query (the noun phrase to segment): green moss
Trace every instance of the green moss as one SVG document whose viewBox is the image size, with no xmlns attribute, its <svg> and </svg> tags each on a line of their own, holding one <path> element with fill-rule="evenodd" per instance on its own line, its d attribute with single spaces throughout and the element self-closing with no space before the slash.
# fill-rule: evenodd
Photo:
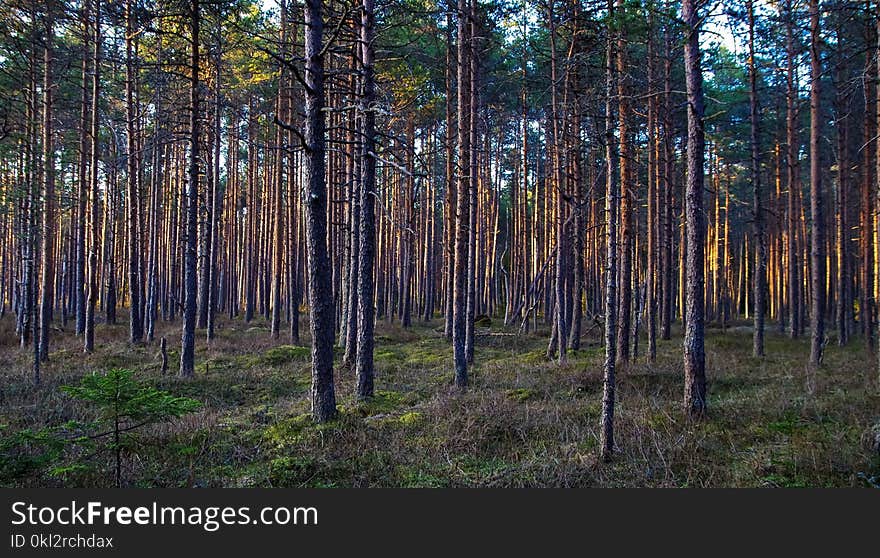
<svg viewBox="0 0 880 558">
<path fill-rule="evenodd" d="M 448 479 L 440 477 L 434 472 L 424 467 L 403 466 L 399 468 L 400 486 L 407 488 L 441 488 L 449 485 Z"/>
<path fill-rule="evenodd" d="M 298 486 L 314 476 L 320 469 L 320 465 L 315 459 L 308 456 L 286 456 L 277 458 L 271 460 L 269 464 L 269 480 L 273 486 L 280 486 L 285 487 L 294 486 Z"/>
<path fill-rule="evenodd" d="M 359 415 L 364 417 L 381 414 L 389 414 L 407 405 L 407 396 L 399 392 L 384 390 L 376 390 L 373 397 L 365 401 L 358 402 L 353 410 Z"/>
<path fill-rule="evenodd" d="M 307 347 L 287 345 L 281 345 L 270 349 L 266 351 L 263 357 L 263 361 L 267 364 L 277 366 L 292 362 L 304 362 L 309 360 L 311 355 L 311 349 Z"/>
<path fill-rule="evenodd" d="M 282 420 L 265 429 L 263 436 L 263 440 L 271 446 L 281 448 L 293 443 L 300 441 L 304 431 L 310 427 L 314 426 L 311 414 L 306 413 Z"/>
<path fill-rule="evenodd" d="M 424 417 L 421 412 L 410 411 L 403 414 L 397 419 L 398 423 L 405 427 L 414 426 L 419 424 L 423 422 Z"/>
<path fill-rule="evenodd" d="M 805 421 L 800 417 L 788 411 L 781 420 L 768 423 L 766 426 L 769 431 L 778 433 L 790 436 L 799 430 L 805 427 Z"/>
<path fill-rule="evenodd" d="M 538 398 L 541 394 L 535 390 L 527 388 L 517 388 L 515 389 L 511 389 L 506 391 L 506 396 L 511 399 L 518 402 L 523 402 L 534 399 Z"/>
<path fill-rule="evenodd" d="M 522 363 L 527 364 L 539 364 L 547 362 L 546 354 L 546 350 L 539 349 L 520 354 L 516 360 Z"/>
</svg>

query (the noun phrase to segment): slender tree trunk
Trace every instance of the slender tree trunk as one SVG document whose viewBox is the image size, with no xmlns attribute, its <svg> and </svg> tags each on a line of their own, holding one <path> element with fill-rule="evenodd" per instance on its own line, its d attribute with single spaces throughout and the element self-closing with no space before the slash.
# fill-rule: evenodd
<svg viewBox="0 0 880 558">
<path fill-rule="evenodd" d="M 810 140 L 810 176 L 811 228 L 811 287 L 812 295 L 811 318 L 811 345 L 810 362 L 811 366 L 818 367 L 821 362 L 825 343 L 824 324 L 825 298 L 825 278 L 826 256 L 823 203 L 823 191 L 820 146 L 821 136 L 821 89 L 820 85 L 822 69 L 819 50 L 820 46 L 820 23 L 819 0 L 810 0 L 810 47 L 811 69 L 810 110 L 811 117 Z"/>
<path fill-rule="evenodd" d="M 358 328 L 356 369 L 358 398 L 373 397 L 373 363 L 375 309 L 374 280 L 375 254 L 375 201 L 376 179 L 375 132 L 375 118 L 374 49 L 375 25 L 374 0 L 363 0 L 360 27 L 363 76 L 361 104 L 362 138 L 362 153 L 360 189 L 360 224 L 358 258 Z"/>
<path fill-rule="evenodd" d="M 38 361 L 48 361 L 48 348 L 54 298 L 55 261 L 54 256 L 55 222 L 55 157 L 53 123 L 54 115 L 53 94 L 55 87 L 52 69 L 54 62 L 54 16 L 51 5 L 48 3 L 45 16 L 43 96 L 43 192 L 44 205 L 42 217 L 40 303 L 39 330 L 39 339 L 33 338 L 38 345 Z M 34 373 L 34 384 L 40 384 L 39 362 L 35 362 Z"/>
<path fill-rule="evenodd" d="M 684 0 L 682 4 L 682 18 L 686 26 L 687 39 L 684 47 L 688 126 L 686 199 L 687 253 L 686 270 L 686 324 L 684 346 L 685 387 L 684 394 L 684 408 L 689 416 L 698 417 L 704 415 L 706 410 L 706 389 L 704 335 L 704 295 L 705 231 L 703 207 L 704 138 L 703 117 L 704 110 L 699 38 L 700 19 L 697 8 L 698 0 Z"/>
<path fill-rule="evenodd" d="M 305 0 L 305 109 L 306 119 L 305 126 L 306 156 L 305 165 L 306 187 L 305 198 L 307 234 L 310 326 L 312 338 L 312 380 L 311 393 L 313 418 L 318 423 L 333 420 L 337 414 L 333 370 L 334 319 L 335 310 L 330 280 L 332 276 L 327 244 L 327 186 L 325 180 L 325 113 L 323 30 L 323 0 Z"/>
<path fill-rule="evenodd" d="M 285 163 L 284 132 L 281 123 L 285 121 L 286 92 L 285 88 L 286 70 L 282 63 L 279 80 L 279 89 L 276 101 L 276 117 L 278 121 L 275 127 L 275 197 L 273 225 L 273 244 L 271 320 L 270 325 L 272 338 L 277 340 L 280 336 L 280 332 L 282 308 L 282 278 L 284 274 L 283 248 L 284 244 L 284 214 L 282 200 L 283 196 Z M 281 4 L 280 41 L 282 58 L 287 58 L 287 10 L 286 3 L 282 0 Z"/>
<path fill-rule="evenodd" d="M 467 20 L 469 11 L 467 0 L 458 0 L 458 58 L 457 62 L 458 156 L 458 183 L 456 213 L 454 283 L 453 302 L 453 345 L 455 372 L 455 385 L 463 390 L 468 384 L 466 349 L 467 281 L 469 220 L 470 152 L 470 118 L 468 72 L 468 27 Z"/>
<path fill-rule="evenodd" d="M 760 152 L 759 121 L 757 91 L 757 72 L 755 59 L 754 38 L 754 15 L 753 0 L 748 0 L 749 50 L 750 117 L 751 129 L 751 178 L 753 185 L 753 217 L 755 240 L 754 321 L 753 346 L 753 354 L 760 357 L 764 355 L 764 342 L 766 291 L 767 287 L 766 276 L 766 269 L 767 261 L 762 198 L 763 194 L 760 179 Z"/>
<path fill-rule="evenodd" d="M 90 156 L 91 160 L 89 170 L 90 214 L 90 245 L 88 271 L 88 297 L 85 315 L 84 332 L 84 352 L 91 354 L 94 350 L 95 312 L 100 287 L 98 283 L 98 261 L 101 244 L 100 239 L 100 218 L 101 212 L 99 194 L 98 173 L 99 151 L 98 141 L 99 129 L 99 101 L 101 37 L 100 28 L 100 14 L 101 0 L 95 0 L 94 35 L 91 88 Z"/>
<path fill-rule="evenodd" d="M 605 72 L 606 74 L 605 133 L 606 184 L 605 199 L 606 239 L 605 282 L 605 319 L 604 330 L 605 352 L 603 372 L 603 393 L 600 432 L 601 455 L 604 461 L 611 461 L 614 449 L 615 374 L 617 341 L 616 323 L 617 313 L 617 268 L 618 246 L 617 247 L 619 186 L 615 179 L 614 164 L 614 144 L 615 146 L 612 97 L 615 89 L 612 58 L 613 54 L 613 42 L 610 36 L 606 46 Z M 611 0 L 608 0 L 609 21 L 613 16 L 614 8 Z"/>
<path fill-rule="evenodd" d="M 657 234 L 658 226 L 656 216 L 658 212 L 657 196 L 659 173 L 657 172 L 659 139 L 657 138 L 656 113 L 657 102 L 654 94 L 654 71 L 655 67 L 654 46 L 654 26 L 653 11 L 649 15 L 647 47 L 648 80 L 647 89 L 650 96 L 648 100 L 648 131 L 647 224 L 646 236 L 647 240 L 647 257 L 645 279 L 645 298 L 647 314 L 647 361 L 652 364 L 656 359 L 657 311 L 656 297 L 657 273 Z"/>
<path fill-rule="evenodd" d="M 875 140 L 875 178 L 877 182 L 877 187 L 878 203 L 880 203 L 880 140 Z M 877 25 L 875 37 L 877 41 L 875 50 L 876 62 L 876 74 L 880 81 L 880 18 L 878 18 L 876 23 Z M 876 121 L 875 130 L 880 131 L 880 83 L 875 89 L 876 98 L 875 103 L 875 108 L 876 112 L 875 117 Z M 880 12 L 880 0 L 877 1 L 877 11 Z M 880 372 L 880 358 L 878 358 L 878 372 Z M 878 375 L 878 383 L 880 383 L 880 375 Z M 880 233 L 880 228 L 877 232 Z"/>
<path fill-rule="evenodd" d="M 446 65 L 445 78 L 446 100 L 445 107 L 446 111 L 445 118 L 446 127 L 445 148 L 446 152 L 445 183 L 445 197 L 446 207 L 444 211 L 445 223 L 445 241 L 444 260 L 445 264 L 444 289 L 445 298 L 444 307 L 445 322 L 444 329 L 445 338 L 452 340 L 454 320 L 455 258 L 455 223 L 457 203 L 457 185 L 455 175 L 455 147 L 457 137 L 453 121 L 453 71 L 452 67 L 454 62 L 453 39 L 453 0 L 448 0 L 446 19 Z"/>
<path fill-rule="evenodd" d="M 125 14 L 126 20 L 125 96 L 126 101 L 127 173 L 126 179 L 127 189 L 126 197 L 127 265 L 129 299 L 130 301 L 130 317 L 129 342 L 134 343 L 141 343 L 143 335 L 143 322 L 140 312 L 141 308 L 140 295 L 140 264 L 139 227 L 138 227 L 140 187 L 139 182 L 139 163 L 140 155 L 137 148 L 136 129 L 137 110 L 134 99 L 135 65 L 133 45 L 134 37 L 134 0 L 126 0 Z"/>
<path fill-rule="evenodd" d="M 621 192 L 620 204 L 621 244 L 619 275 L 619 307 L 617 341 L 617 358 L 620 363 L 628 363 L 630 356 L 630 336 L 631 328 L 633 243 L 631 190 L 632 142 L 629 131 L 630 107 L 627 79 L 628 65 L 627 46 L 625 32 L 622 27 L 617 36 L 617 68 L 619 147 L 620 186 Z M 626 8 L 623 0 L 618 0 L 619 18 L 626 18 Z"/>
<path fill-rule="evenodd" d="M 88 130 L 90 114 L 90 94 L 91 86 L 89 82 L 90 59 L 92 55 L 90 51 L 92 6 L 92 0 L 85 0 L 83 7 L 82 25 L 83 29 L 82 94 L 82 100 L 80 124 L 80 159 L 78 180 L 77 213 L 76 232 L 75 267 L 73 285 L 75 300 L 75 312 L 76 320 L 75 331 L 77 335 L 84 333 L 85 328 L 87 291 L 86 286 L 86 216 L 88 195 L 89 135 Z"/>
<path fill-rule="evenodd" d="M 199 78 L 200 63 L 199 50 L 200 0 L 192 0 L 189 7 L 190 45 L 190 95 L 189 174 L 186 186 L 185 228 L 186 234 L 184 264 L 184 302 L 182 326 L 180 372 L 181 377 L 188 378 L 194 376 L 194 353 L 196 318 L 197 288 L 197 243 L 199 172 L 200 107 Z"/>
<path fill-rule="evenodd" d="M 784 10 L 786 22 L 787 82 L 786 101 L 787 105 L 786 126 L 787 159 L 788 213 L 788 287 L 789 291 L 790 335 L 793 339 L 798 337 L 800 324 L 800 301 L 799 252 L 797 226 L 798 222 L 797 199 L 797 191 L 800 187 L 797 178 L 798 155 L 799 145 L 797 134 L 797 83 L 795 79 L 795 64 L 793 19 L 791 0 L 787 0 Z"/>
<path fill-rule="evenodd" d="M 465 351 L 467 364 L 474 364 L 474 333 L 476 313 L 477 280 L 476 263 L 477 256 L 478 202 L 479 175 L 480 171 L 477 154 L 479 145 L 478 130 L 478 100 L 476 44 L 477 38 L 476 14 L 473 0 L 470 1 L 468 14 L 469 22 L 467 50 L 468 54 L 468 101 L 467 105 L 470 112 L 468 120 L 469 128 L 469 138 L 468 193 L 467 244 L 466 312 L 465 325 Z"/>
</svg>

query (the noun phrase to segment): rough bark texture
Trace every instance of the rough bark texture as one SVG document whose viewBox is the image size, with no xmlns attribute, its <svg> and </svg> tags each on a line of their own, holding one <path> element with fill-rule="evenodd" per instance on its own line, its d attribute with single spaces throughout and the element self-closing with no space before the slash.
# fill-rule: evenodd
<svg viewBox="0 0 880 558">
<path fill-rule="evenodd" d="M 200 115 L 199 100 L 199 15 L 200 7 L 199 0 L 191 0 L 190 9 L 190 38 L 191 42 L 190 65 L 190 96 L 189 173 L 186 186 L 185 229 L 186 234 L 184 259 L 184 298 L 181 343 L 180 376 L 186 378 L 194 376 L 194 350 L 196 319 L 197 287 L 197 228 L 198 208 Z"/>
<path fill-rule="evenodd" d="M 607 462 L 611 459 L 614 448 L 614 435 L 613 431 L 615 398 L 616 334 L 617 308 L 616 304 L 617 270 L 617 235 L 619 187 L 615 179 L 614 166 L 614 133 L 612 111 L 612 97 L 614 90 L 614 80 L 612 62 L 613 49 L 610 37 L 606 49 L 606 81 L 605 130 L 606 179 L 605 206 L 606 232 L 605 292 L 605 322 L 604 327 L 605 355 L 603 373 L 603 393 L 600 429 L 602 458 Z M 613 13 L 613 4 L 609 1 L 609 14 Z"/>
<path fill-rule="evenodd" d="M 373 396 L 374 359 L 374 315 L 375 207 L 376 172 L 375 141 L 375 114 L 373 110 L 375 101 L 374 66 L 374 50 L 373 46 L 375 19 L 374 12 L 374 0 L 363 0 L 361 29 L 363 77 L 362 102 L 362 172 L 360 194 L 360 224 L 358 258 L 358 309 L 356 370 L 357 378 L 357 394 L 360 399 Z"/>
<path fill-rule="evenodd" d="M 334 308 L 331 280 L 332 275 L 327 244 L 327 186 L 325 182 L 325 124 L 324 59 L 322 50 L 323 34 L 323 0 L 306 0 L 305 5 L 305 56 L 306 60 L 305 77 L 305 134 L 306 148 L 305 171 L 306 189 L 305 196 L 308 261 L 310 328 L 312 337 L 312 380 L 311 393 L 313 418 L 317 422 L 325 422 L 334 419 L 337 414 L 333 374 Z"/>
<path fill-rule="evenodd" d="M 706 390 L 704 336 L 704 291 L 705 229 L 703 207 L 704 138 L 703 119 L 704 108 L 699 39 L 699 27 L 700 21 L 697 11 L 697 0 L 685 0 L 682 4 L 682 17 L 686 27 L 687 39 L 684 46 L 688 126 L 686 201 L 687 253 L 686 262 L 686 294 L 684 354 L 684 369 L 685 375 L 684 404 L 685 412 L 690 416 L 702 416 L 706 410 Z"/>
<path fill-rule="evenodd" d="M 817 366 L 821 363 L 825 341 L 824 329 L 826 248 L 825 241 L 820 143 L 821 125 L 820 118 L 821 88 L 820 83 L 822 70 L 819 50 L 820 44 L 819 27 L 820 17 L 818 0 L 811 0 L 810 5 L 811 36 L 810 47 L 811 72 L 810 109 L 811 118 L 810 141 L 810 172 L 811 236 L 811 289 L 812 293 L 811 320 L 811 342 L 810 365 Z"/>
<path fill-rule="evenodd" d="M 458 0 L 458 46 L 457 78 L 458 136 L 458 174 L 456 214 L 453 308 L 453 329 L 452 333 L 455 373 L 455 385 L 461 389 L 465 388 L 468 382 L 467 365 L 465 346 L 466 333 L 467 289 L 466 281 L 467 275 L 468 246 L 470 151 L 470 117 L 467 55 L 468 51 L 467 19 L 468 7 L 466 0 Z"/>
<path fill-rule="evenodd" d="M 757 74 L 755 62 L 754 39 L 754 19 L 753 0 L 748 1 L 749 49 L 750 120 L 751 124 L 750 136 L 751 150 L 751 177 L 753 184 L 753 218 L 755 239 L 754 322 L 753 345 L 753 355 L 758 356 L 764 356 L 764 341 L 766 292 L 767 288 L 766 273 L 767 260 L 760 171 L 760 156 L 757 87 Z"/>
<path fill-rule="evenodd" d="M 134 98 L 135 66 L 133 43 L 134 37 L 134 12 L 133 0 L 127 0 L 125 10 L 126 23 L 125 60 L 126 136 L 127 140 L 126 209 L 127 257 L 128 286 L 130 306 L 130 315 L 129 342 L 138 344 L 143 338 L 143 323 L 141 315 L 140 282 L 140 255 L 138 222 L 139 218 L 139 175 L 138 162 L 139 158 L 136 134 L 137 109 Z M 199 25 L 196 20 L 194 30 Z M 197 68 L 197 61 L 192 67 Z M 197 1 L 192 6 L 197 6 Z"/>
<path fill-rule="evenodd" d="M 620 246 L 619 289 L 618 305 L 619 309 L 617 324 L 617 358 L 620 363 L 628 362 L 630 357 L 631 308 L 632 304 L 632 259 L 633 235 L 631 213 L 632 209 L 631 198 L 631 141 L 629 130 L 629 95 L 626 76 L 628 71 L 627 46 L 625 33 L 621 28 L 617 38 L 617 79 L 618 107 L 620 187 L 621 193 L 619 211 L 621 242 Z M 626 13 L 623 0 L 618 0 L 619 18 L 624 18 Z"/>
<path fill-rule="evenodd" d="M 99 290 L 98 277 L 98 261 L 100 246 L 100 216 L 101 212 L 99 196 L 98 171 L 98 163 L 99 101 L 101 38 L 100 31 L 100 0 L 95 2 L 94 38 L 93 51 L 93 62 L 90 135 L 90 152 L 91 160 L 89 172 L 90 209 L 91 213 L 90 243 L 88 275 L 88 296 L 85 314 L 84 333 L 84 352 L 89 353 L 93 352 L 94 348 L 95 313 Z"/>
<path fill-rule="evenodd" d="M 43 199 L 41 263 L 39 333 L 39 338 L 33 341 L 38 344 L 38 361 L 48 360 L 48 348 L 54 298 L 54 283 L 55 267 L 54 250 L 55 228 L 55 161 L 53 127 L 53 93 L 54 87 L 52 69 L 54 62 L 53 58 L 54 24 L 51 8 L 49 4 L 45 15 L 43 97 Z M 35 360 L 34 371 L 34 384 L 40 384 L 39 364 Z"/>
</svg>

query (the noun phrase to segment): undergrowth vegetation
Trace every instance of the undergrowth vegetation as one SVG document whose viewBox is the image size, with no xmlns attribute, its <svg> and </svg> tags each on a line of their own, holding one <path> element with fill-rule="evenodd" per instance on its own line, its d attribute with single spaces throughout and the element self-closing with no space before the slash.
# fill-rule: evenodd
<svg viewBox="0 0 880 558">
<path fill-rule="evenodd" d="M 58 332 L 40 388 L 29 384 L 29 353 L 18 350 L 9 317 L 0 321 L 0 432 L 6 442 L 23 431 L 37 432 L 73 421 L 94 422 L 96 410 L 61 389 L 93 373 L 126 367 L 141 384 L 202 403 L 198 411 L 142 428 L 137 445 L 128 449 L 121 476 L 130 486 L 274 486 L 297 487 L 374 486 L 436 487 L 457 486 L 876 486 L 880 481 L 880 460 L 876 449 L 880 404 L 873 362 L 858 342 L 843 348 L 829 342 L 822 370 L 812 376 L 807 369 L 808 341 L 769 334 L 766 359 L 751 358 L 751 334 L 745 327 L 709 331 L 706 342 L 710 413 L 704 421 L 686 421 L 680 408 L 683 387 L 680 339 L 659 342 L 657 363 L 648 367 L 643 358 L 618 372 L 617 452 L 612 463 L 603 465 L 597 455 L 603 352 L 596 338 L 587 338 L 565 367 L 544 359 L 547 331 L 516 336 L 496 325 L 479 331 L 471 388 L 461 395 L 452 388 L 452 353 L 436 323 L 404 331 L 395 324 L 378 323 L 376 347 L 377 397 L 367 402 L 355 401 L 353 371 L 336 367 L 340 419 L 316 426 L 309 415 L 310 349 L 273 343 L 265 327 L 224 322 L 211 346 L 198 343 L 195 379 L 177 379 L 173 349 L 178 329 L 164 323 L 158 334 L 168 336 L 171 368 L 163 377 L 158 344 L 130 347 L 126 341 L 127 325 L 98 327 L 96 353 L 82 356 L 78 337 Z M 113 486 L 113 460 L 66 470 L 63 478 L 51 473 L 51 464 L 32 458 L 41 440 L 31 440 L 34 451 L 5 448 L 0 456 L 0 485 L 14 486 Z"/>
</svg>

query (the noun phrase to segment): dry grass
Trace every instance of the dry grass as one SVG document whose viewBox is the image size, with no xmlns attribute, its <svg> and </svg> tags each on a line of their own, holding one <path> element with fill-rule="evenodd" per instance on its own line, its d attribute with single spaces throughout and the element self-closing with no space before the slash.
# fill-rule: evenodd
<svg viewBox="0 0 880 558">
<path fill-rule="evenodd" d="M 91 371 L 117 367 L 133 368 L 138 377 L 175 393 L 200 399 L 206 405 L 200 413 L 150 429 L 126 461 L 125 479 L 136 486 L 869 486 L 880 478 L 880 459 L 871 445 L 880 412 L 875 363 L 857 342 L 845 349 L 828 344 L 825 366 L 812 378 L 805 371 L 809 342 L 768 334 L 766 359 L 751 358 L 751 338 L 747 327 L 711 331 L 707 340 L 710 415 L 700 422 L 686 420 L 679 409 L 682 392 L 680 339 L 659 343 L 657 362 L 649 367 L 642 359 L 619 372 L 615 460 L 608 465 L 597 462 L 602 350 L 596 338 L 588 339 L 565 367 L 545 360 L 546 336 L 480 335 L 470 389 L 462 395 L 451 388 L 452 350 L 434 327 L 420 325 L 408 331 L 380 322 L 377 333 L 377 398 L 368 404 L 355 403 L 352 371 L 336 369 L 340 419 L 329 425 L 313 425 L 308 415 L 309 366 L 300 352 L 272 341 L 265 326 L 223 321 L 211 347 L 198 340 L 196 379 L 186 381 L 175 378 L 177 352 L 170 355 L 172 369 L 166 378 L 159 375 L 158 345 L 129 347 L 126 325 L 98 328 L 96 354 L 81 355 L 79 339 L 69 332 L 57 332 L 41 388 L 29 384 L 29 356 L 16 345 L 10 317 L 0 320 L 0 422 L 8 432 L 90 417 L 90 411 L 57 390 Z M 0 481 L 6 486 L 106 485 L 111 482 L 105 464 L 96 459 L 91 468 L 57 479 L 40 471 Z M 166 335 L 170 349 L 177 348 L 180 324 L 163 324 L 158 336 Z"/>
</svg>

